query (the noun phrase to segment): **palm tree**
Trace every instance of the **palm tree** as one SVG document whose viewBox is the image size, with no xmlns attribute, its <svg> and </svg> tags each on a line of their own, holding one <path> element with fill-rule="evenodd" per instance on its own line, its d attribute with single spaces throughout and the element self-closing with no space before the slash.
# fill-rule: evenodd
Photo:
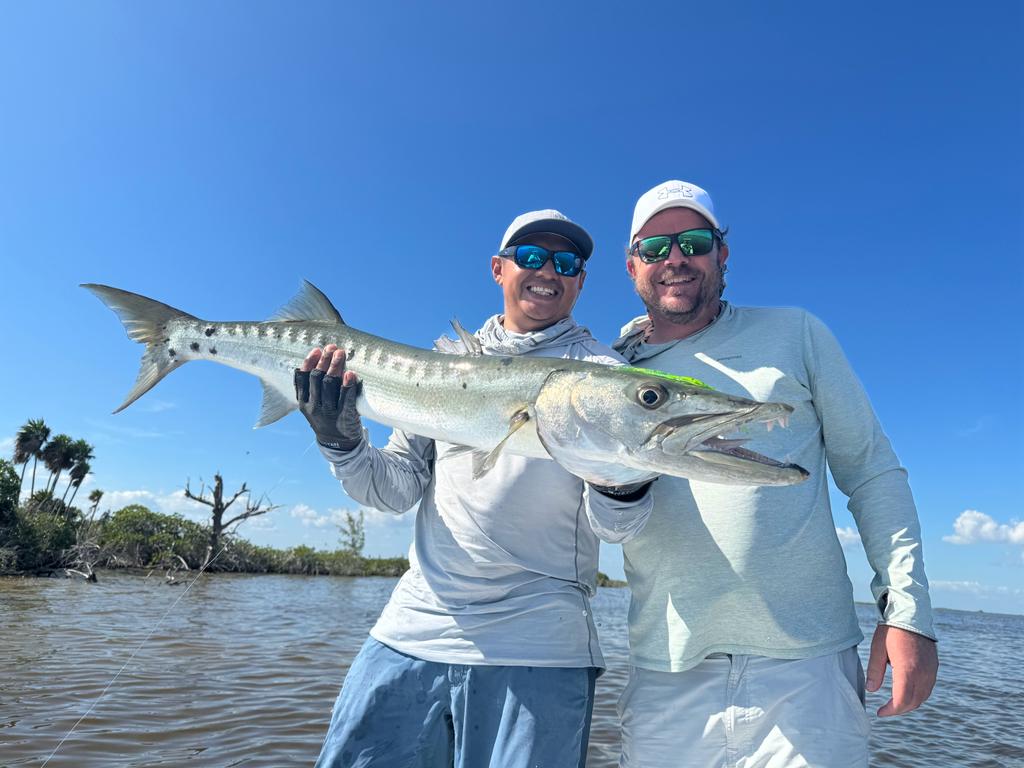
<svg viewBox="0 0 1024 768">
<path fill-rule="evenodd" d="M 105 492 L 99 489 L 94 489 L 90 493 L 88 498 L 92 505 L 90 509 L 90 514 L 94 515 L 98 508 L 98 506 Z"/>
<path fill-rule="evenodd" d="M 74 487 L 74 494 L 73 492 L 71 498 L 66 505 L 70 508 L 77 493 L 82 483 L 88 474 L 91 468 L 88 461 L 80 461 L 75 463 L 70 472 L 70 476 L 69 487 Z"/>
<path fill-rule="evenodd" d="M 51 472 L 51 476 L 47 483 L 46 489 L 48 493 L 54 493 L 60 474 L 74 465 L 74 458 L 72 454 L 72 446 L 74 442 L 71 437 L 65 434 L 58 434 L 43 447 L 41 456 L 46 466 Z"/>
<path fill-rule="evenodd" d="M 42 419 L 32 419 L 22 426 L 17 434 L 15 442 L 14 462 L 23 464 L 23 468 L 19 488 L 19 496 L 29 459 L 34 459 L 33 466 L 33 473 L 30 494 L 34 493 L 34 485 L 37 462 L 42 455 L 42 449 L 49 437 L 50 430 Z"/>
<path fill-rule="evenodd" d="M 84 440 L 80 439 L 73 442 L 70 448 L 70 457 L 72 461 L 72 466 L 67 468 L 71 470 L 71 476 L 62 498 L 63 501 L 67 496 L 67 493 L 75 482 L 77 473 L 78 479 L 75 485 L 77 492 L 77 487 L 81 484 L 89 470 L 89 466 L 88 462 L 94 458 L 93 447 Z M 79 466 L 84 464 L 86 468 L 84 473 L 78 470 Z"/>
</svg>

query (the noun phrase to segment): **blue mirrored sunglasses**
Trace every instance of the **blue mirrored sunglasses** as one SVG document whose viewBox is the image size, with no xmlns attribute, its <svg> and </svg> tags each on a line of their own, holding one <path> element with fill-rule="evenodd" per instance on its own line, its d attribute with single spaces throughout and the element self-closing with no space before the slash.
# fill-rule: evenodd
<svg viewBox="0 0 1024 768">
<path fill-rule="evenodd" d="M 533 245 L 519 245 L 505 248 L 499 252 L 498 256 L 506 258 L 512 258 L 520 268 L 535 270 L 541 269 L 548 260 L 552 261 L 556 273 L 562 276 L 569 277 L 577 276 L 582 270 L 585 260 L 580 254 L 568 251 L 551 251 L 542 247 Z"/>
</svg>

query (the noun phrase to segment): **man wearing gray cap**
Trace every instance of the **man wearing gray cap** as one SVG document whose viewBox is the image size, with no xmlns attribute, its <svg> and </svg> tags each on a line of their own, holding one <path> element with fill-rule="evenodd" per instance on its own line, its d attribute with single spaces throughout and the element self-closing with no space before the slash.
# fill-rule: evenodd
<svg viewBox="0 0 1024 768">
<path fill-rule="evenodd" d="M 345 679 L 317 767 L 418 766 L 425 768 L 498 766 L 508 768 L 584 766 L 597 672 L 604 666 L 589 602 L 595 591 L 599 538 L 617 542 L 632 534 L 651 511 L 649 483 L 639 488 L 592 488 L 553 461 L 501 454 L 488 472 L 475 480 L 475 451 L 395 430 L 384 449 L 373 448 L 365 437 L 354 406 L 360 382 L 345 367 L 345 351 L 329 346 L 312 351 L 296 374 L 297 394 L 323 453 L 349 496 L 361 504 L 399 514 L 418 507 L 410 563 Z M 555 210 L 524 213 L 513 221 L 491 261 L 491 272 L 503 295 L 503 313 L 490 318 L 463 346 L 479 347 L 483 354 L 557 357 L 620 365 L 623 360 L 570 318 L 594 246 L 588 232 Z M 325 411 L 316 405 L 327 391 L 341 392 Z M 459 351 L 450 338 L 437 342 L 442 351 Z"/>
<path fill-rule="evenodd" d="M 620 701 L 623 735 L 622 767 L 727 766 L 866 766 L 869 723 L 864 708 L 864 678 L 856 648 L 861 639 L 851 587 L 829 506 L 826 465 L 847 497 L 875 577 L 871 585 L 880 618 L 872 640 L 866 687 L 874 692 L 892 667 L 892 698 L 878 711 L 879 716 L 898 715 L 918 707 L 930 694 L 938 666 L 917 514 L 905 473 L 836 340 L 820 320 L 800 309 L 738 307 L 722 300 L 729 249 L 708 192 L 693 184 L 672 179 L 646 192 L 635 205 L 626 268 L 648 312 L 627 325 L 614 347 L 633 364 L 699 378 L 722 392 L 792 405 L 789 428 L 749 435 L 749 449 L 766 455 L 783 456 L 811 471 L 808 481 L 787 487 L 728 486 L 663 477 L 653 486 L 654 509 L 641 532 L 624 544 L 625 569 L 632 595 L 630 622 L 631 676 Z"/>
</svg>

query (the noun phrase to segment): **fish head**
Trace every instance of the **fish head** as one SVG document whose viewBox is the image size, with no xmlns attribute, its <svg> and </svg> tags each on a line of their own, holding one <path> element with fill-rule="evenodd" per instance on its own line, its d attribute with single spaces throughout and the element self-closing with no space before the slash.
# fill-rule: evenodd
<svg viewBox="0 0 1024 768">
<path fill-rule="evenodd" d="M 780 462 L 741 447 L 743 440 L 729 439 L 728 434 L 750 423 L 763 422 L 770 428 L 778 423 L 784 426 L 793 407 L 782 403 L 762 402 L 718 392 L 698 380 L 646 369 L 592 366 L 554 371 L 547 379 L 534 405 L 537 435 L 552 458 L 580 477 L 600 485 L 628 485 L 664 474 L 710 482 L 747 485 L 788 485 L 804 481 L 809 474 L 798 465 Z"/>
</svg>

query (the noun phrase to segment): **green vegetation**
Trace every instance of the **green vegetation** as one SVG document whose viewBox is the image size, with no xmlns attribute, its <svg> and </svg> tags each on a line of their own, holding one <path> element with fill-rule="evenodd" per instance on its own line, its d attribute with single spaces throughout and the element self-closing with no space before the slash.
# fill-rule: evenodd
<svg viewBox="0 0 1024 768">
<path fill-rule="evenodd" d="M 399 576 L 410 567 L 407 558 L 364 558 L 365 522 L 363 513 L 349 514 L 339 532 L 339 549 L 325 552 L 304 545 L 283 550 L 255 545 L 227 530 L 241 521 L 274 509 L 260 500 L 245 504 L 245 511 L 225 520 L 225 513 L 234 501 L 248 494 L 246 485 L 227 499 L 218 473 L 208 498 L 203 488 L 197 496 L 186 486 L 186 496 L 211 507 L 211 524 L 205 525 L 176 514 L 162 514 L 136 504 L 96 517 L 104 491 L 95 488 L 88 494 L 89 508 L 83 511 L 73 505 L 78 489 L 91 469 L 93 446 L 60 433 L 50 440 L 50 430 L 41 419 L 28 421 L 16 436 L 13 463 L 0 458 L 0 575 L 43 575 L 60 571 L 92 578 L 94 568 L 167 569 L 169 579 L 182 570 L 344 576 Z M 40 459 L 51 473 L 36 490 L 36 465 Z M 598 573 L 598 586 L 619 587 L 625 584 Z M 32 467 L 27 498 L 21 500 L 29 463 Z M 61 474 L 68 472 L 67 484 L 58 498 Z"/>
<path fill-rule="evenodd" d="M 160 514 L 140 505 L 130 505 L 94 520 L 41 490 L 27 503 L 15 509 L 13 520 L 0 528 L 0 575 L 43 574 L 69 568 L 91 573 L 93 568 L 134 568 L 178 570 L 198 570 L 205 561 L 210 534 L 209 527 L 175 514 Z M 409 568 L 406 558 L 371 558 L 350 550 L 322 551 L 303 546 L 283 550 L 255 545 L 235 535 L 225 535 L 221 540 L 221 550 L 213 555 L 207 571 L 319 575 L 364 576 L 398 576 Z M 0 488 L 11 465 L 0 460 Z"/>
<path fill-rule="evenodd" d="M 42 575 L 64 570 L 90 578 L 95 567 L 167 569 L 169 577 L 182 570 L 193 570 L 347 576 L 366 575 L 398 576 L 409 568 L 406 558 L 366 558 L 362 553 L 365 540 L 362 513 L 347 516 L 338 551 L 321 551 L 303 546 L 283 550 L 257 546 L 231 532 L 243 521 L 274 509 L 262 500 L 245 502 L 245 509 L 230 517 L 225 514 L 236 500 L 249 497 L 246 484 L 228 498 L 224 493 L 222 479 L 218 473 L 208 496 L 204 485 L 197 496 L 186 486 L 186 496 L 211 508 L 211 522 L 205 525 L 176 514 L 161 514 L 136 504 L 96 517 L 104 491 L 95 488 L 88 495 L 90 506 L 84 511 L 72 505 L 79 489 L 92 468 L 93 446 L 62 433 L 51 437 L 51 430 L 42 419 L 28 420 L 16 435 L 12 462 L 0 459 L 0 575 Z M 36 479 L 40 461 L 50 474 Z M 27 485 L 27 497 L 19 502 Z"/>
</svg>

